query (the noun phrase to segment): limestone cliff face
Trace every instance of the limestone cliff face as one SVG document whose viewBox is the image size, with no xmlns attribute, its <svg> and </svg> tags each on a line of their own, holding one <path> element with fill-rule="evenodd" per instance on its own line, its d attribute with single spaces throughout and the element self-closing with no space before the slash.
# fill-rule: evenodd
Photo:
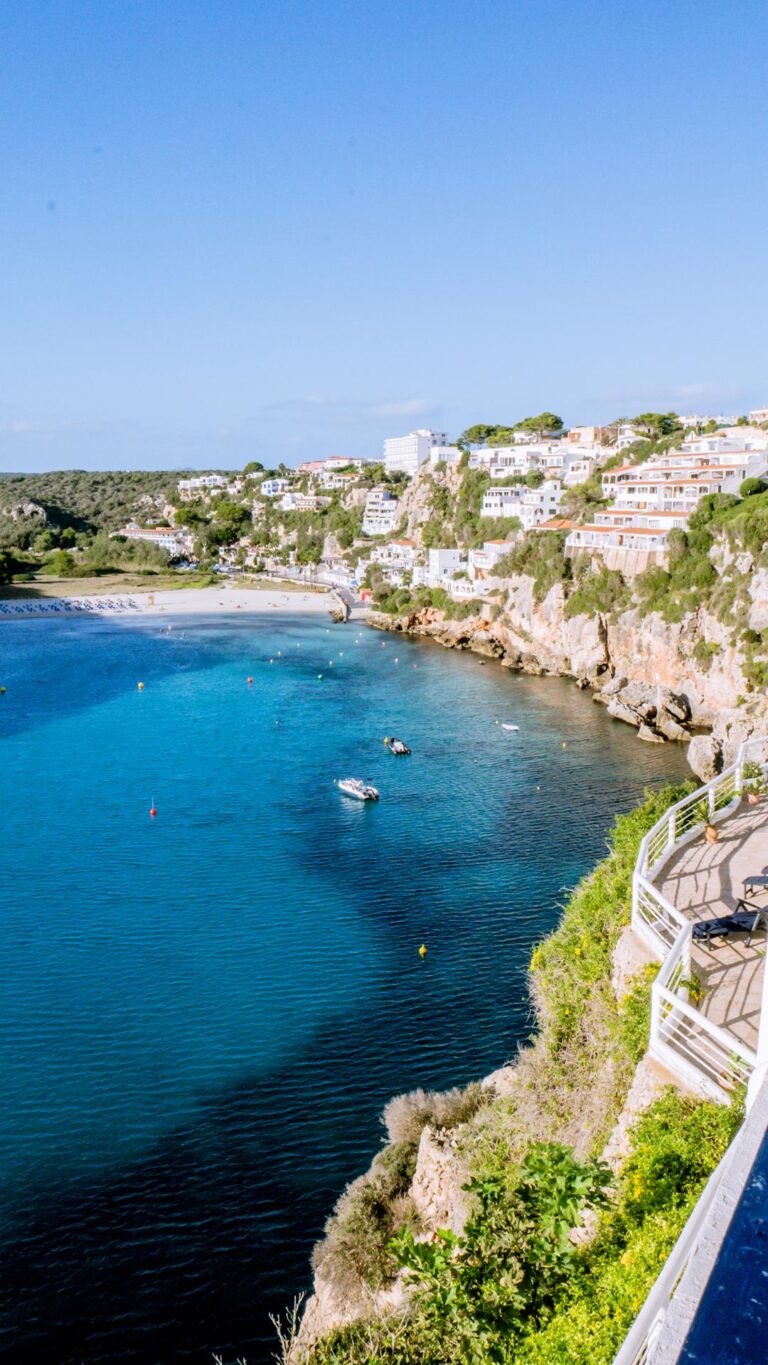
<svg viewBox="0 0 768 1365">
<path fill-rule="evenodd" d="M 468 1214 L 468 1196 L 462 1188 L 468 1178 L 468 1173 L 456 1148 L 453 1134 L 435 1130 L 427 1124 L 421 1132 L 415 1170 L 409 1192 L 420 1229 L 418 1238 L 424 1240 L 434 1236 L 438 1229 L 449 1228 L 457 1234 L 462 1233 Z M 387 1289 L 365 1292 L 358 1283 L 352 1293 L 348 1285 L 338 1285 L 322 1264 L 314 1268 L 313 1292 L 305 1304 L 298 1335 L 291 1352 L 292 1365 L 301 1365 L 315 1342 L 341 1327 L 362 1317 L 398 1309 L 408 1300 L 408 1290 L 401 1275 Z"/>
<path fill-rule="evenodd" d="M 743 670 L 743 657 L 730 629 L 703 609 L 684 618 L 680 623 L 669 623 L 656 613 L 644 616 L 634 609 L 614 616 L 567 616 L 563 588 L 557 583 L 540 603 L 535 600 L 533 580 L 526 577 L 511 578 L 507 598 L 497 619 L 491 620 L 492 611 L 461 621 L 450 620 L 432 607 L 398 618 L 371 612 L 369 623 L 379 628 L 427 636 L 446 647 L 469 649 L 498 659 L 505 666 L 531 673 L 569 676 L 594 691 L 594 700 L 605 704 L 610 714 L 636 726 L 643 740 L 689 740 L 695 730 L 710 730 L 712 735 L 696 737 L 689 755 L 697 775 L 707 778 L 733 757 L 741 739 L 768 723 L 768 707 L 763 696 L 751 694 Z M 755 573 L 750 584 L 750 624 L 768 623 L 768 573 Z M 706 663 L 696 653 L 701 641 L 711 646 Z"/>
<path fill-rule="evenodd" d="M 400 501 L 400 530 L 406 537 L 420 540 L 420 530 L 433 515 L 433 497 L 436 489 L 446 489 L 452 497 L 458 493 L 463 472 L 455 465 L 447 465 L 441 472 L 434 469 L 429 465 L 425 465 L 417 474 L 408 485 Z"/>
</svg>

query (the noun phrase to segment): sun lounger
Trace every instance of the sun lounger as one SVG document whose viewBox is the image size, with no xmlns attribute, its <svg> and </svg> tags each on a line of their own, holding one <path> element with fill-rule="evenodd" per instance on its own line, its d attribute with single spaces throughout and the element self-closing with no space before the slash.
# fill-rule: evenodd
<svg viewBox="0 0 768 1365">
<path fill-rule="evenodd" d="M 758 927 L 766 928 L 767 910 L 741 899 L 737 903 L 735 910 L 729 915 L 701 921 L 694 924 L 692 934 L 693 941 L 709 944 L 713 937 L 730 937 L 732 933 L 743 932 L 748 933 L 747 946 L 750 946 L 753 934 Z"/>
<path fill-rule="evenodd" d="M 751 890 L 764 889 L 768 888 L 768 875 L 764 873 L 746 877 L 743 882 L 743 888 L 745 893 Z"/>
</svg>

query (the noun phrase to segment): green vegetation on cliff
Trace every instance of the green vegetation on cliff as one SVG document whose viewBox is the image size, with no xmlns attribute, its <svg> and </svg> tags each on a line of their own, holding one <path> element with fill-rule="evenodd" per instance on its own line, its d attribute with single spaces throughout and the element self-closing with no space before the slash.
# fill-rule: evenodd
<svg viewBox="0 0 768 1365">
<path fill-rule="evenodd" d="M 620 1003 L 611 986 L 612 953 L 630 911 L 632 874 L 641 838 L 665 810 L 694 784 L 649 793 L 640 807 L 615 821 L 606 858 L 570 894 L 559 926 L 534 952 L 530 969 L 541 1031 L 509 1070 L 500 1091 L 475 1087 L 446 1096 L 403 1096 L 391 1103 L 385 1116 L 390 1140 L 371 1167 L 343 1196 L 316 1253 L 315 1270 L 360 1317 L 304 1348 L 306 1365 L 481 1365 L 609 1365 L 708 1178 L 742 1118 L 738 1103 L 729 1108 L 667 1091 L 633 1124 L 630 1155 L 612 1177 L 598 1156 L 622 1106 L 636 1065 L 646 1048 L 651 972 L 641 972 Z M 468 1210 L 462 1233 L 422 1226 L 410 1189 L 423 1124 L 459 1172 Z M 398 1279 L 409 1289 L 405 1309 L 377 1308 L 371 1294 Z M 592 1209 L 589 1234 L 571 1237 Z"/>
<path fill-rule="evenodd" d="M 147 507 L 169 501 L 182 474 L 168 471 L 98 471 L 69 470 L 48 473 L 0 477 L 0 550 L 50 549 L 62 542 L 60 532 L 67 528 L 71 529 L 70 544 L 74 543 L 75 536 L 88 536 L 117 530 L 136 514 L 145 498 Z M 33 503 L 44 510 L 45 520 L 36 515 L 9 514 L 27 503 Z M 39 536 L 48 537 L 39 547 L 34 543 Z"/>
</svg>

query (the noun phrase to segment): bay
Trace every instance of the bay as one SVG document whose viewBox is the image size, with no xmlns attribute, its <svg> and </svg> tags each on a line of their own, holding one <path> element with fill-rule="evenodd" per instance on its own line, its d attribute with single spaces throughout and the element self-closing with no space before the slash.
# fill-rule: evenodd
<svg viewBox="0 0 768 1365">
<path fill-rule="evenodd" d="M 510 1059 L 533 1027 L 525 981 L 531 948 L 557 921 L 564 894 L 601 854 L 613 816 L 635 804 L 645 787 L 687 775 L 683 750 L 645 745 L 565 680 L 529 678 L 432 645 L 307 616 L 257 619 L 98 620 L 2 623 L 0 631 L 0 760 L 4 800 L 0 871 L 3 971 L 0 1019 L 0 1359 L 55 1365 L 161 1365 L 243 1356 L 252 1365 L 272 1359 L 269 1317 L 309 1284 L 310 1249 L 344 1184 L 365 1169 L 382 1136 L 377 1117 L 389 1096 L 405 1089 L 462 1085 Z M 332 782 L 344 775 L 361 775 L 381 788 L 378 806 L 361 805 L 341 796 Z M 406 738 L 414 754 L 395 759 L 381 742 L 392 733 Z"/>
</svg>

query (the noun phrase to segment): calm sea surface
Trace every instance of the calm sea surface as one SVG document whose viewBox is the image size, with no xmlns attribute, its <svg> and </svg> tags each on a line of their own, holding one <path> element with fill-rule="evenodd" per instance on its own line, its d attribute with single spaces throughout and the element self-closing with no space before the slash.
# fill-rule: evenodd
<svg viewBox="0 0 768 1365">
<path fill-rule="evenodd" d="M 210 1363 L 213 1351 L 254 1364 L 272 1359 L 269 1317 L 308 1284 L 310 1248 L 344 1183 L 364 1170 L 381 1137 L 377 1116 L 393 1092 L 462 1084 L 505 1062 L 532 1028 L 524 976 L 532 945 L 557 922 L 562 894 L 601 853 L 613 815 L 635 803 L 645 786 L 684 775 L 683 751 L 644 745 L 564 680 L 523 678 L 472 657 L 350 626 L 274 615 L 264 619 L 151 621 L 36 621 L 0 624 L 0 768 L 2 775 L 0 1069 L 0 1360 L 31 1365 Z M 383 794 L 377 807 L 340 797 L 332 779 L 351 774 L 374 780 Z M 412 758 L 393 758 L 381 742 L 394 732 L 414 746 Z M 501 731 L 501 719 L 520 724 L 517 736 Z"/>
</svg>

